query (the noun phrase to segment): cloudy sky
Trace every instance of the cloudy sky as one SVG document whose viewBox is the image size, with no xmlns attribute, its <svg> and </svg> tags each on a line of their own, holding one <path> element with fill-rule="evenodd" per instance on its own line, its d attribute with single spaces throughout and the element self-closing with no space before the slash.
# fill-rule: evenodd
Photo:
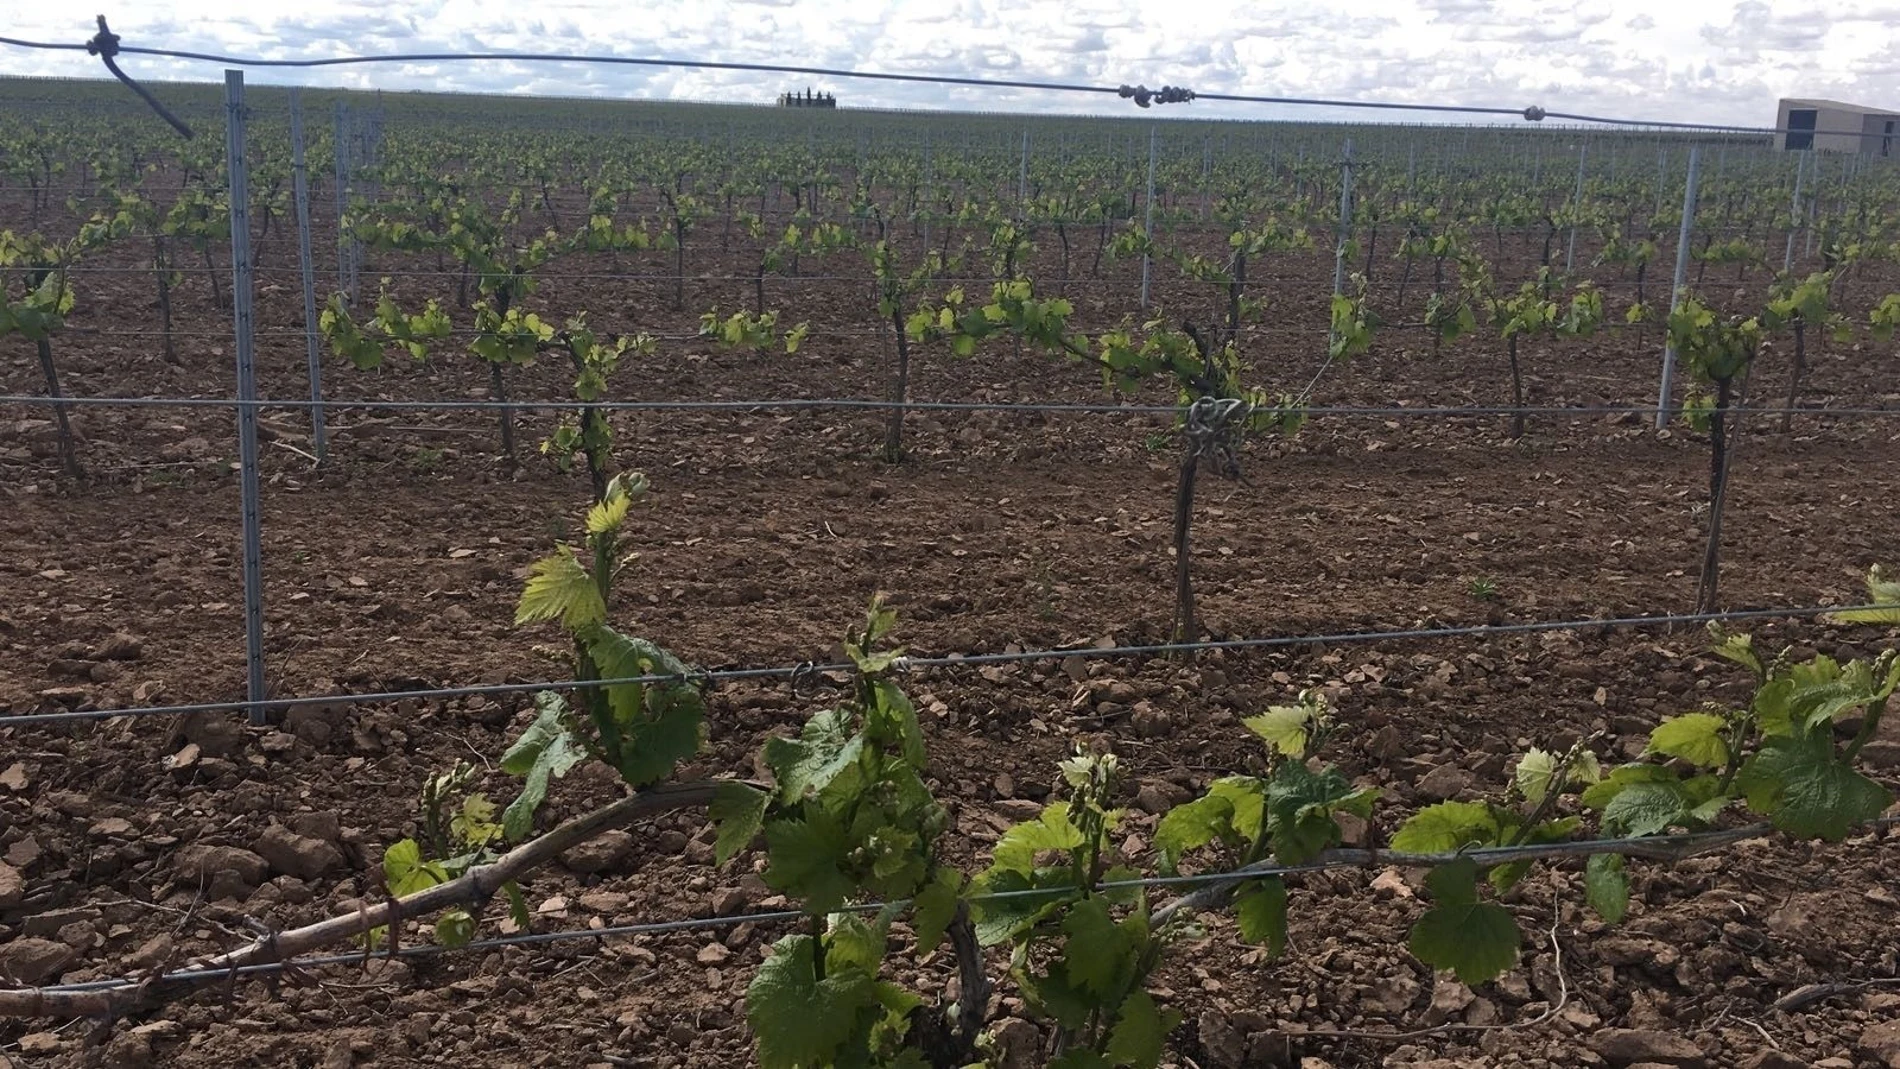
<svg viewBox="0 0 1900 1069">
<path fill-rule="evenodd" d="M 178 0 L 130 7 L 112 19 L 125 44 L 281 58 L 460 50 L 523 51 L 784 63 L 881 71 L 1108 84 L 1184 85 L 1200 91 L 1526 107 L 1642 118 L 1770 125 L 1777 96 L 1825 96 L 1900 109 L 1900 0 L 1358 0 L 1324 16 L 1311 3 L 1282 0 L 692 0 L 681 3 L 626 3 L 621 0 L 302 0 L 294 5 L 265 0 Z M 567 64 L 455 63 L 250 72 L 252 81 L 375 87 L 762 102 L 804 78 Z M 1110 97 L 819 80 L 847 105 L 1133 114 L 1133 106 Z M 9 5 L 6 36 L 80 42 L 93 32 L 90 16 L 54 3 Z M 100 68 L 84 54 L 33 52 L 0 46 L 0 74 L 96 75 Z M 1201 103 L 1157 112 L 1239 118 L 1343 118 L 1338 112 Z M 133 75 L 172 80 L 216 80 L 215 66 L 126 57 Z"/>
</svg>

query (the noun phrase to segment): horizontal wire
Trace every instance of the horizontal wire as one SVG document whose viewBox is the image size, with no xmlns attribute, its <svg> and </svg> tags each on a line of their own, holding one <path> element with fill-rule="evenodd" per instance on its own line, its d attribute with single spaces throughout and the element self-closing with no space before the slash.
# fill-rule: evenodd
<svg viewBox="0 0 1900 1069">
<path fill-rule="evenodd" d="M 1424 640 L 1484 635 L 1493 636 L 1630 627 L 1674 626 L 1746 620 L 1801 619 L 1852 611 L 1890 609 L 1892 605 L 1860 604 L 1822 607 L 1793 607 L 1675 615 L 1600 618 L 1371 632 L 1353 632 L 1191 642 L 904 657 L 903 669 L 954 668 L 1073 658 L 1145 657 L 1181 653 L 1281 648 L 1293 646 Z M 238 710 L 267 710 L 309 705 L 347 705 L 387 702 L 405 699 L 471 697 L 658 683 L 712 682 L 793 677 L 854 670 L 850 663 L 804 664 L 695 672 L 683 677 L 677 674 L 653 674 L 597 680 L 570 680 L 517 684 L 487 684 L 456 687 L 125 708 L 0 715 L 0 728 L 102 720 L 120 716 L 167 716 Z"/>
<path fill-rule="evenodd" d="M 187 398 L 50 397 L 42 395 L 0 395 L 0 403 L 49 407 L 59 406 L 294 409 L 354 409 L 520 411 L 698 411 L 853 409 L 925 411 L 1116 414 L 1184 414 L 1186 405 L 1043 402 L 927 401 L 850 398 L 788 398 L 753 400 L 560 401 L 394 400 L 354 400 Z M 1297 410 L 1307 417 L 1381 418 L 1440 418 L 1514 415 L 1557 416 L 1603 416 L 1655 414 L 1656 404 L 1616 406 L 1308 406 Z M 1733 406 L 1733 414 L 1880 418 L 1900 416 L 1900 408 L 1772 407 Z"/>
<path fill-rule="evenodd" d="M 1012 79 L 986 79 L 934 74 L 906 74 L 787 64 L 524 52 L 439 52 L 346 56 L 311 59 L 270 59 L 181 50 L 120 45 L 118 53 L 204 62 L 244 68 L 281 68 L 304 69 L 391 63 L 485 62 L 569 63 L 786 74 L 905 83 L 1121 96 L 1125 87 Z M 1588 124 L 1648 128 L 1689 129 L 1752 137 L 1787 132 L 1831 134 L 1835 132 L 1608 117 L 1548 111 L 1538 107 L 1520 108 L 1459 104 L 1353 100 L 1226 93 L 1195 93 L 1194 99 L 1236 103 L 1517 117 L 1532 122 L 1549 117 Z M 86 45 L 0 37 L 0 45 L 37 50 L 86 51 Z M 1863 131 L 1852 131 L 1853 136 L 1872 137 Z"/>
<path fill-rule="evenodd" d="M 1470 859 L 1480 864 L 1529 858 L 1557 860 L 1630 851 L 1648 855 L 1659 851 L 1689 856 L 1711 849 L 1767 837 L 1773 828 L 1760 823 L 1736 828 L 1649 836 L 1566 841 L 1533 846 L 1480 847 L 1454 852 L 1423 854 L 1366 850 L 1363 857 L 1329 858 L 1293 865 L 1266 863 L 1217 872 L 1098 881 L 1093 892 L 1207 887 L 1227 883 L 1345 869 L 1365 869 L 1381 863 L 1389 867 L 1424 868 Z M 478 939 L 461 945 L 428 944 L 392 945 L 388 950 L 312 955 L 275 962 L 261 962 L 230 969 L 202 968 L 177 970 L 138 980 L 110 979 L 44 987 L 39 991 L 51 995 L 137 989 L 143 985 L 268 974 L 289 970 L 364 963 L 377 959 L 423 957 L 521 947 L 710 930 L 747 924 L 773 924 L 812 919 L 803 910 L 779 910 L 542 932 L 528 932 Z M 973 904 L 1059 897 L 1075 893 L 1071 886 L 970 893 L 964 900 Z M 834 912 L 873 914 L 910 905 L 909 900 L 845 904 Z M 1900 817 L 1880 817 L 1864 823 L 1862 828 L 1883 829 L 1900 823 Z"/>
</svg>

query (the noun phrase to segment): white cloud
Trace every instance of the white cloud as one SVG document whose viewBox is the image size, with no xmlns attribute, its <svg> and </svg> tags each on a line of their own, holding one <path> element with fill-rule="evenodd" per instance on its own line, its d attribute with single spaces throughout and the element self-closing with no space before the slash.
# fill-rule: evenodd
<svg viewBox="0 0 1900 1069">
<path fill-rule="evenodd" d="M 1898 18 L 1893 0 L 1850 3 L 1774 0 L 1657 5 L 1648 0 L 1367 0 L 1331 14 L 1291 0 L 1182 0 L 1171 5 L 1118 0 L 711 0 L 679 5 L 631 5 L 608 0 L 308 0 L 289 10 L 225 0 L 177 0 L 169 9 L 124 17 L 113 26 L 129 45 L 278 58 L 476 50 L 679 58 L 1094 84 L 1184 85 L 1201 92 L 1465 104 L 1740 124 L 1766 124 L 1777 96 L 1827 95 L 1892 106 Z M 1129 103 L 1109 97 L 667 68 L 510 63 L 449 63 L 250 72 L 255 82 L 767 102 L 784 88 L 812 84 L 850 105 L 1129 114 Z M 10 36 L 80 42 L 92 33 L 90 21 L 48 5 L 27 5 L 7 19 Z M 0 74 L 100 75 L 97 61 L 84 55 L 0 48 Z M 1381 114 L 1202 102 L 1153 114 L 1237 118 L 1382 118 Z M 155 79 L 216 80 L 216 66 L 127 56 L 127 71 Z"/>
</svg>

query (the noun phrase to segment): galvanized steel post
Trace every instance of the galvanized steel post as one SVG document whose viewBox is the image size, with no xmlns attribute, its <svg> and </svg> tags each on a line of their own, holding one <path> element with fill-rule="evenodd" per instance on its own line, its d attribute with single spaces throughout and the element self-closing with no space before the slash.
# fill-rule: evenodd
<svg viewBox="0 0 1900 1069">
<path fill-rule="evenodd" d="M 1153 221 L 1156 160 L 1156 129 L 1151 125 L 1150 132 L 1144 219 L 1144 238 L 1151 244 L 1153 237 Z M 1141 265 L 1140 308 L 1147 310 L 1150 302 L 1151 268 L 1151 252 L 1144 249 Z"/>
<path fill-rule="evenodd" d="M 309 390 L 311 399 L 310 414 L 314 452 L 319 466 L 327 459 L 327 436 L 325 411 L 322 405 L 321 362 L 315 295 L 315 284 L 307 171 L 301 109 L 301 88 L 291 88 L 289 101 L 293 164 L 293 191 L 297 216 L 299 261 L 301 274 Z"/>
<path fill-rule="evenodd" d="M 1577 227 L 1577 217 L 1580 212 L 1581 200 L 1583 193 L 1587 152 L 1587 142 L 1579 145 L 1579 157 L 1575 188 L 1571 205 L 1571 214 L 1564 271 L 1567 275 L 1573 268 L 1576 245 Z"/>
<path fill-rule="evenodd" d="M 261 565 L 261 528 L 254 341 L 254 285 L 248 207 L 248 182 L 245 153 L 244 87 L 242 70 L 225 71 L 226 137 L 232 265 L 233 321 L 235 336 L 242 534 L 242 570 L 246 640 L 247 704 L 251 724 L 262 725 L 266 718 L 261 703 L 267 699 L 264 670 Z"/>
<path fill-rule="evenodd" d="M 1673 278 L 1670 308 L 1672 315 L 1679 305 L 1686 278 L 1696 208 L 1699 171 L 1699 148 L 1692 146 L 1689 151 L 1682 215 L 1679 230 L 1677 257 Z M 1660 430 L 1667 424 L 1677 354 L 1673 343 L 1666 343 L 1662 367 L 1655 426 Z"/>
</svg>

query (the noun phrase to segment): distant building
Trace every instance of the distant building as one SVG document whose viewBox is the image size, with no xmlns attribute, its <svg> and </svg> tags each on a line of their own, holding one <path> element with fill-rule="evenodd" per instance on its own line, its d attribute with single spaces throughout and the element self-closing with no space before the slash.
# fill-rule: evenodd
<svg viewBox="0 0 1900 1069">
<path fill-rule="evenodd" d="M 1781 99 L 1778 104 L 1776 127 L 1783 132 L 1776 134 L 1778 147 L 1790 151 L 1811 150 L 1893 157 L 1900 134 L 1900 112 L 1827 100 Z"/>
<path fill-rule="evenodd" d="M 837 107 L 836 98 L 831 94 L 823 92 L 815 93 L 808 87 L 801 96 L 798 92 L 782 93 L 777 100 L 777 105 L 781 107 L 814 108 L 833 109 Z"/>
</svg>

